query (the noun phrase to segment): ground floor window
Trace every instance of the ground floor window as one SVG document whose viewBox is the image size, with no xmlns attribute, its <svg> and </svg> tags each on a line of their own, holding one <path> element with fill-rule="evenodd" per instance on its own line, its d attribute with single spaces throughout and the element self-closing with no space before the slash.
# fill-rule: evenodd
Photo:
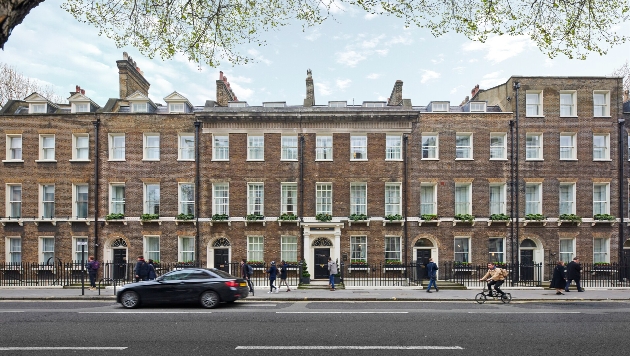
<svg viewBox="0 0 630 356">
<path fill-rule="evenodd" d="M 401 262 L 401 237 L 397 236 L 385 236 L 385 262 L 396 262 L 394 261 Z"/>
<path fill-rule="evenodd" d="M 145 236 L 144 241 L 144 255 L 146 260 L 152 259 L 155 263 L 160 261 L 160 240 L 159 236 Z M 194 239 L 193 241 L 193 257 L 194 255 Z M 187 260 L 180 260 L 183 261 L 189 261 Z M 193 260 L 195 259 L 191 259 L 191 261 Z M 188 248 L 188 246 L 185 247 Z"/>
<path fill-rule="evenodd" d="M 247 256 L 247 260 L 251 262 L 251 261 L 262 262 L 264 261 L 264 243 L 263 245 L 264 240 L 263 236 L 248 236 Z"/>
<path fill-rule="evenodd" d="M 281 236 L 281 259 L 287 262 L 293 263 L 298 261 L 297 252 L 297 236 Z"/>
<path fill-rule="evenodd" d="M 195 261 L 195 252 L 194 254 L 195 244 L 194 237 L 179 237 L 178 256 L 178 262 L 191 262 Z"/>
<path fill-rule="evenodd" d="M 470 237 L 456 237 L 454 240 L 454 258 L 455 262 L 470 262 Z"/>
<path fill-rule="evenodd" d="M 350 236 L 350 247 L 351 263 L 359 263 L 363 262 L 363 263 L 367 262 L 367 236 Z"/>
<path fill-rule="evenodd" d="M 504 238 L 489 238 L 488 243 L 488 251 L 489 255 L 488 258 L 488 262 L 493 262 L 493 263 L 497 262 L 501 263 L 505 262 L 504 255 Z"/>
</svg>

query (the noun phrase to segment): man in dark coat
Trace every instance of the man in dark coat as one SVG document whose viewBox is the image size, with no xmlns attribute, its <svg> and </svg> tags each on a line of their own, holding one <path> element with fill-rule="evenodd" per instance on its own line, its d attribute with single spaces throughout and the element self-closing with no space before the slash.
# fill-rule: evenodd
<svg viewBox="0 0 630 356">
<path fill-rule="evenodd" d="M 426 292 L 431 293 L 431 286 L 433 285 L 437 293 L 438 291 L 439 293 L 439 289 L 437 286 L 436 281 L 437 277 L 436 273 L 438 269 L 438 265 L 434 262 L 432 258 L 431 259 L 430 257 L 429 262 L 426 266 L 427 274 L 429 279 L 429 283 Z"/>
<path fill-rule="evenodd" d="M 144 281 L 148 280 L 149 274 L 149 267 L 147 263 L 145 261 L 143 256 L 141 255 L 142 256 L 138 256 L 136 266 L 135 264 L 134 272 L 136 280 L 137 281 Z"/>
<path fill-rule="evenodd" d="M 572 261 L 567 265 L 567 282 L 565 288 L 565 292 L 569 292 L 569 288 L 572 281 L 576 281 L 575 282 L 578 292 L 585 292 L 581 287 L 580 281 L 581 279 L 581 272 L 582 268 L 579 262 L 579 257 L 574 257 Z"/>
<path fill-rule="evenodd" d="M 562 290 L 566 287 L 566 283 L 565 270 L 564 261 L 559 260 L 553 272 L 553 276 L 550 284 L 550 288 L 556 288 L 556 295 L 563 295 Z"/>
</svg>

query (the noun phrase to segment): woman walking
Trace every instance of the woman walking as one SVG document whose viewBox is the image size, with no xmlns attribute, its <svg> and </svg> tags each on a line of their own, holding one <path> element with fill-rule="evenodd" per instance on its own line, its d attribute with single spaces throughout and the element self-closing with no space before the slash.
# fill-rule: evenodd
<svg viewBox="0 0 630 356">
<path fill-rule="evenodd" d="M 566 284 L 564 261 L 558 261 L 556 267 L 554 268 L 553 275 L 550 285 L 550 288 L 556 288 L 556 295 L 563 295 L 562 290 L 565 288 Z"/>
</svg>

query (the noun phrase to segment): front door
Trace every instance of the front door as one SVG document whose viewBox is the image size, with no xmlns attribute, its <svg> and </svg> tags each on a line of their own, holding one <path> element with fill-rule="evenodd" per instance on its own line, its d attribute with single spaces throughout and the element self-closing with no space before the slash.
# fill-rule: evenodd
<svg viewBox="0 0 630 356">
<path fill-rule="evenodd" d="M 623 252 L 623 260 L 618 263 L 622 266 L 621 277 L 624 278 L 630 278 L 630 249 L 624 249 Z"/>
<path fill-rule="evenodd" d="M 330 248 L 314 248 L 314 279 L 326 279 L 329 277 L 328 268 L 328 259 L 330 255 Z"/>
<path fill-rule="evenodd" d="M 113 249 L 113 278 L 116 280 L 124 280 L 126 276 L 127 270 L 127 259 L 126 261 L 127 249 Z"/>
<path fill-rule="evenodd" d="M 222 270 L 229 273 L 229 255 L 229 250 L 224 248 L 220 249 L 214 249 L 214 268 Z"/>
<path fill-rule="evenodd" d="M 534 250 L 520 250 L 520 262 L 521 266 L 520 271 L 520 281 L 534 281 L 534 260 L 533 258 L 534 254 Z"/>
<path fill-rule="evenodd" d="M 419 280 L 428 278 L 427 274 L 426 267 L 431 257 L 431 249 L 416 249 L 416 267 L 417 279 Z"/>
</svg>

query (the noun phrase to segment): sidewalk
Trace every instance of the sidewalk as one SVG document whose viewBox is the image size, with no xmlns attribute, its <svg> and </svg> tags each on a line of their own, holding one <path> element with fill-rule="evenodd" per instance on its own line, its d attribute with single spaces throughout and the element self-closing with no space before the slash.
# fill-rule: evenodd
<svg viewBox="0 0 630 356">
<path fill-rule="evenodd" d="M 311 289 L 306 290 L 293 288 L 288 293 L 284 287 L 280 293 L 267 294 L 268 289 L 261 287 L 255 289 L 255 296 L 248 296 L 247 301 L 474 301 L 475 296 L 481 290 L 442 290 L 438 292 L 428 293 L 423 289 L 415 287 L 366 287 L 347 289 L 339 289 L 335 291 Z M 554 290 L 538 288 L 514 288 L 504 287 L 503 290 L 512 294 L 513 302 L 526 301 L 623 301 L 630 300 L 630 288 L 589 288 L 583 294 L 574 290 L 564 295 L 556 295 Z M 98 300 L 115 301 L 114 288 L 110 287 L 101 290 L 99 295 L 98 291 L 90 291 L 87 287 L 83 296 L 80 289 L 68 289 L 49 287 L 0 287 L 0 300 Z"/>
</svg>

